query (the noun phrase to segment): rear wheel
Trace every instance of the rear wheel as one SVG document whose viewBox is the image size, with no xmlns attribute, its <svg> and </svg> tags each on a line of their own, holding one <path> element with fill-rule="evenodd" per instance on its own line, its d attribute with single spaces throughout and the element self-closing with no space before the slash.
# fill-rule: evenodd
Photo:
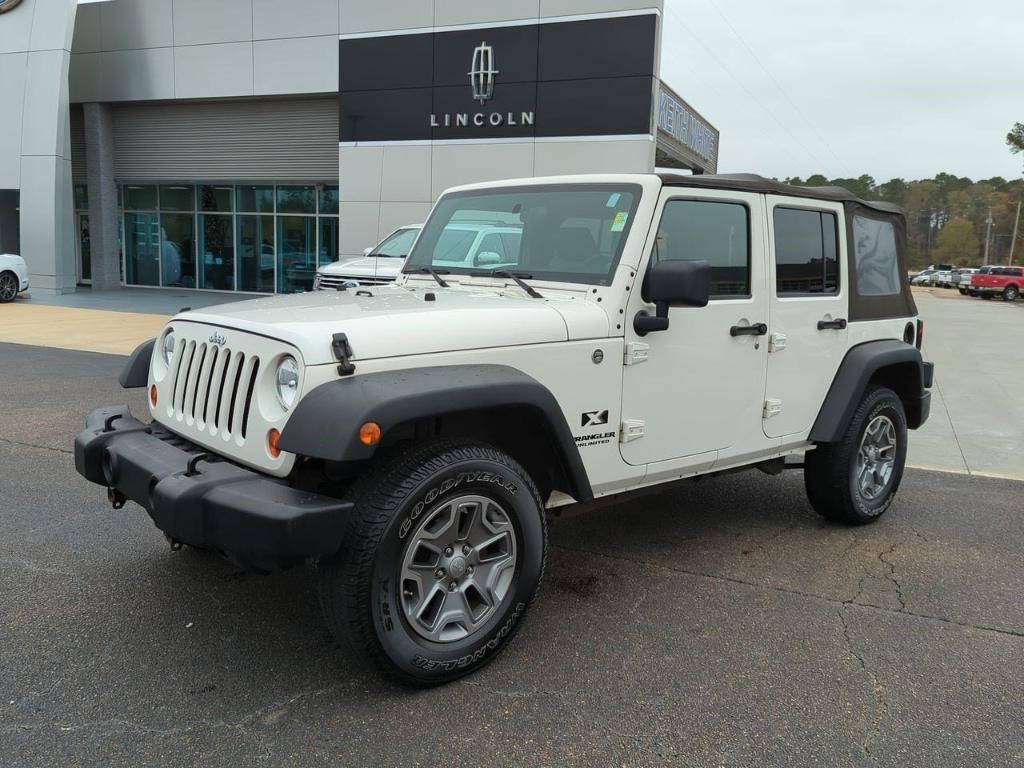
<svg viewBox="0 0 1024 768">
<path fill-rule="evenodd" d="M 0 303 L 8 303 L 14 301 L 18 293 L 19 287 L 19 281 L 17 276 L 11 271 L 0 273 Z"/>
<path fill-rule="evenodd" d="M 821 445 L 807 454 L 805 462 L 805 487 L 811 504 L 818 513 L 829 519 L 849 524 L 859 525 L 874 522 L 888 509 L 900 484 L 904 468 L 907 446 L 907 427 L 903 404 L 895 392 L 885 387 L 873 387 L 866 392 L 842 439 L 838 443 Z"/>
<path fill-rule="evenodd" d="M 1003 296 L 1004 300 L 1009 301 L 1013 301 L 1017 299 L 1020 294 L 1019 289 L 1015 286 L 1008 286 L 1003 292 Z"/>
<path fill-rule="evenodd" d="M 483 444 L 467 441 L 440 440 L 404 452 L 355 485 L 349 495 L 356 504 L 341 552 L 321 564 L 321 604 L 328 627 L 335 637 L 386 674 L 406 684 L 429 685 L 447 682 L 472 672 L 492 660 L 514 634 L 541 582 L 546 552 L 546 520 L 538 490 L 521 466 L 505 453 Z"/>
</svg>

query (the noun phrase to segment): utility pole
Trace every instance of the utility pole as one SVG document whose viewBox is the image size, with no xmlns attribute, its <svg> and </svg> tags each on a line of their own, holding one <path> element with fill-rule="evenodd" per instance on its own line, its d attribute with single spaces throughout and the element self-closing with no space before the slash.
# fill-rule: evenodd
<svg viewBox="0 0 1024 768">
<path fill-rule="evenodd" d="M 984 255 L 984 264 L 989 264 L 989 255 L 991 228 L 993 221 L 991 207 L 988 208 L 988 216 L 986 220 L 987 227 L 986 231 L 986 235 Z"/>
<path fill-rule="evenodd" d="M 1018 232 L 1021 208 L 1021 200 L 1018 200 L 1017 210 L 1013 232 L 1011 239 L 1008 261 L 1008 265 L 1013 265 L 1013 257 L 1015 244 Z"/>
</svg>

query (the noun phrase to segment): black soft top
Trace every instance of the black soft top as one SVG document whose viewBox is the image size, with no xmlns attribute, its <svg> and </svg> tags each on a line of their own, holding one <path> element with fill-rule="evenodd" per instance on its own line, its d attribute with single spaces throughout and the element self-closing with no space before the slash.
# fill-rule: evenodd
<svg viewBox="0 0 1024 768">
<path fill-rule="evenodd" d="M 902 214 L 902 210 L 899 206 L 881 201 L 864 201 L 845 188 L 836 186 L 812 187 L 790 185 L 755 174 L 683 175 L 667 173 L 658 173 L 663 185 L 670 186 L 719 189 L 766 193 L 796 197 L 817 199 L 848 203 L 854 203 L 867 208 L 887 213 Z"/>
</svg>

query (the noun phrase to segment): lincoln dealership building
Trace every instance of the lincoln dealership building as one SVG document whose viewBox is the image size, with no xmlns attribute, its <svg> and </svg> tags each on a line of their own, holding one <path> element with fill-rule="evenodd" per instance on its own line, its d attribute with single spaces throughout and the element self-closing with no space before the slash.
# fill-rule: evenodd
<svg viewBox="0 0 1024 768">
<path fill-rule="evenodd" d="M 33 293 L 65 293 L 85 283 L 106 290 L 124 285 L 254 292 L 288 292 L 308 289 L 317 265 L 361 252 L 400 225 L 422 221 L 444 188 L 472 181 L 580 172 L 637 172 L 667 165 L 703 173 L 717 170 L 719 132 L 658 77 L 662 31 L 661 0 L 238 0 L 0 0 L 0 252 L 20 253 L 29 264 Z"/>
</svg>

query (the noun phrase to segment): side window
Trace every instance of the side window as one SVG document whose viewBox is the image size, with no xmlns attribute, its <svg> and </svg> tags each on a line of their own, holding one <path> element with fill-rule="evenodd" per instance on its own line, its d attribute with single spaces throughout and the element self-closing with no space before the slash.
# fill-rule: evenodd
<svg viewBox="0 0 1024 768">
<path fill-rule="evenodd" d="M 706 260 L 711 264 L 711 296 L 717 298 L 750 297 L 749 224 L 748 208 L 740 203 L 690 200 L 671 200 L 666 203 L 659 227 L 652 259 L 656 261 L 679 260 L 685 261 Z"/>
<path fill-rule="evenodd" d="M 839 282 L 837 239 L 837 218 L 834 213 L 800 209 L 776 207 L 773 214 L 776 272 L 776 289 L 778 295 L 807 294 L 834 294 L 838 292 Z"/>
<path fill-rule="evenodd" d="M 859 216 L 853 216 L 854 249 L 858 294 L 865 296 L 895 295 L 901 293 L 895 231 L 892 222 Z"/>
</svg>

